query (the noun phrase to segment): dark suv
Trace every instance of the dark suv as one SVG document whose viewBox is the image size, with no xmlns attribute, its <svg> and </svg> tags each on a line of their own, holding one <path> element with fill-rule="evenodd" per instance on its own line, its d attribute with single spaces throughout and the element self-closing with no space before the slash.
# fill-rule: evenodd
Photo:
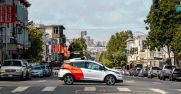
<svg viewBox="0 0 181 94">
<path fill-rule="evenodd" d="M 173 69 L 177 67 L 176 66 L 168 65 L 164 65 L 164 66 L 161 71 L 160 76 L 160 80 L 165 80 L 165 78 L 169 78 L 169 76 L 170 76 Z"/>
</svg>

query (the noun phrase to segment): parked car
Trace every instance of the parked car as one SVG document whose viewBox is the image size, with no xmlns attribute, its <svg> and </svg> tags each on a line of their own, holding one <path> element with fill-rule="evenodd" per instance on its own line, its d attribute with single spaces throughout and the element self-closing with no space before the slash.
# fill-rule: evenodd
<svg viewBox="0 0 181 94">
<path fill-rule="evenodd" d="M 43 77 L 43 69 L 39 66 L 34 66 L 32 69 L 32 77 Z"/>
<path fill-rule="evenodd" d="M 170 81 L 181 80 L 181 69 L 175 68 L 172 70 L 170 77 L 169 75 L 169 79 Z"/>
<path fill-rule="evenodd" d="M 59 71 L 58 76 L 59 79 L 64 81 L 64 83 L 68 85 L 72 84 L 77 81 L 80 82 L 82 81 L 87 82 L 104 82 L 108 85 L 113 85 L 118 82 L 123 82 L 123 78 L 122 74 L 118 71 L 113 69 L 108 68 L 101 64 L 95 61 L 85 60 L 73 60 L 69 61 L 68 63 L 68 61 L 64 63 L 62 67 L 61 67 Z"/>
<path fill-rule="evenodd" d="M 144 77 L 143 70 L 142 68 L 138 74 L 139 77 Z"/>
<path fill-rule="evenodd" d="M 0 71 L 0 77 L 3 78 L 18 78 L 19 80 L 30 79 L 31 79 L 31 65 L 26 61 L 28 60 L 18 59 L 7 59 L 9 60 L 5 60 L 2 64 Z"/>
<path fill-rule="evenodd" d="M 134 75 L 134 76 L 138 76 L 138 75 L 141 70 L 142 69 L 138 67 L 137 69 L 136 67 L 136 71 Z"/>
<path fill-rule="evenodd" d="M 141 70 L 138 75 L 140 77 L 147 77 L 149 68 L 145 67 L 142 69 Z"/>
<path fill-rule="evenodd" d="M 46 76 L 50 76 L 52 73 L 51 69 L 48 65 L 44 64 L 41 64 L 40 66 L 43 70 L 43 75 Z"/>
<path fill-rule="evenodd" d="M 52 71 L 54 76 L 57 76 L 58 75 L 59 67 L 53 67 Z"/>
<path fill-rule="evenodd" d="M 168 65 L 164 65 L 161 71 L 160 75 L 159 79 L 160 77 L 160 80 L 166 80 L 164 79 L 169 78 L 173 69 L 177 67 L 176 66 Z"/>
<path fill-rule="evenodd" d="M 159 77 L 161 72 L 161 68 L 157 67 L 150 67 L 148 73 L 148 77 L 147 75 L 148 78 Z"/>
</svg>

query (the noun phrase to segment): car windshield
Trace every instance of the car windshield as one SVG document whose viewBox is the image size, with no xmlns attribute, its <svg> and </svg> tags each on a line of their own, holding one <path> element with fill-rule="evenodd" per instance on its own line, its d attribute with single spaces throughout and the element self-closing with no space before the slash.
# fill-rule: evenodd
<svg viewBox="0 0 181 94">
<path fill-rule="evenodd" d="M 45 69 L 45 66 L 41 66 L 42 69 Z"/>
<path fill-rule="evenodd" d="M 175 71 L 180 72 L 181 72 L 181 69 L 175 69 Z"/>
<path fill-rule="evenodd" d="M 41 67 L 35 67 L 33 68 L 31 69 L 33 70 L 41 70 Z"/>
<path fill-rule="evenodd" d="M 158 67 L 152 67 L 153 70 L 162 70 Z"/>
<path fill-rule="evenodd" d="M 170 69 L 177 68 L 174 66 L 165 66 L 165 68 Z"/>
<path fill-rule="evenodd" d="M 2 66 L 22 66 L 21 63 L 21 61 L 5 61 Z"/>
</svg>

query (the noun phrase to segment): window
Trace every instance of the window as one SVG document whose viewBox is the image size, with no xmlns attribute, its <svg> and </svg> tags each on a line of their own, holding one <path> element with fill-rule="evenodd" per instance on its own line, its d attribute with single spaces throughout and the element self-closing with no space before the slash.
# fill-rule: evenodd
<svg viewBox="0 0 181 94">
<path fill-rule="evenodd" d="M 100 70 L 101 68 L 101 66 L 92 62 L 87 62 L 87 63 L 86 65 L 88 69 L 96 70 Z"/>
<path fill-rule="evenodd" d="M 3 65 L 4 66 L 22 66 L 21 61 L 5 61 Z"/>
<path fill-rule="evenodd" d="M 71 65 L 77 67 L 81 68 L 85 68 L 85 62 L 71 62 Z"/>
</svg>

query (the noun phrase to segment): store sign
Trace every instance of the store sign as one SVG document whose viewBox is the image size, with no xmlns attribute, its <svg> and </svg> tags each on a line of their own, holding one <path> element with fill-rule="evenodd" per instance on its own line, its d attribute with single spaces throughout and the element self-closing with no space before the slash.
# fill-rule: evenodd
<svg viewBox="0 0 181 94">
<path fill-rule="evenodd" d="M 16 20 L 16 6 L 14 5 L 10 5 L 4 6 L 6 5 L 0 5 L 0 23 L 14 23 Z M 7 9 L 7 10 L 6 11 L 6 9 Z"/>
<path fill-rule="evenodd" d="M 0 23 L 4 23 L 5 21 L 5 6 L 4 5 L 0 5 Z"/>
<path fill-rule="evenodd" d="M 14 5 L 9 5 L 7 6 L 7 10 L 6 21 L 4 22 L 9 23 L 14 23 L 16 19 L 16 14 L 15 16 L 16 12 L 15 9 L 16 9 Z"/>
</svg>

